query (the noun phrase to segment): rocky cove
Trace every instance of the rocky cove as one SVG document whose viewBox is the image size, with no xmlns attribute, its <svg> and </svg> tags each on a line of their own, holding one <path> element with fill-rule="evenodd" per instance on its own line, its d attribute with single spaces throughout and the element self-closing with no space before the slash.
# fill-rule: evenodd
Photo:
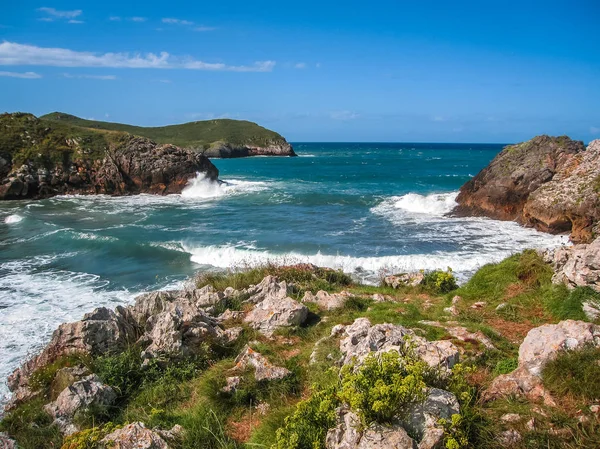
<svg viewBox="0 0 600 449">
<path fill-rule="evenodd" d="M 460 288 L 449 270 L 401 273 L 383 278 L 380 286 L 364 286 L 342 272 L 310 265 L 281 266 L 267 263 L 244 271 L 200 274 L 182 290 L 152 292 L 137 297 L 131 306 L 95 309 L 80 321 L 60 325 L 43 351 L 14 372 L 8 381 L 14 396 L 0 426 L 6 448 L 18 443 L 19 447 L 222 448 L 256 447 L 293 448 L 362 448 L 569 447 L 574 438 L 583 447 L 596 447 L 600 404 L 598 383 L 600 342 L 597 246 L 595 242 L 597 195 L 595 188 L 598 140 L 587 146 L 562 138 L 541 137 L 503 151 L 485 170 L 462 188 L 455 213 L 491 215 L 556 232 L 571 232 L 576 245 L 546 252 L 527 251 L 481 268 Z M 102 169 L 97 173 L 128 173 L 137 189 L 176 188 L 181 182 L 154 182 L 125 156 L 114 171 Z M 190 170 L 200 163 L 172 149 Z M 159 155 L 156 163 L 171 153 L 151 147 Z"/>
</svg>

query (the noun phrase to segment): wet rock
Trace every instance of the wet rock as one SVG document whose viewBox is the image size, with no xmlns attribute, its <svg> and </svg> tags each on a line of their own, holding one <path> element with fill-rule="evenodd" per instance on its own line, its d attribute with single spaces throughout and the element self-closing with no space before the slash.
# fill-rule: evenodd
<svg viewBox="0 0 600 449">
<path fill-rule="evenodd" d="M 68 435 L 76 432 L 79 430 L 73 422 L 74 415 L 79 412 L 93 406 L 100 407 L 105 407 L 109 406 L 113 403 L 117 396 L 113 389 L 107 385 L 103 384 L 96 375 L 90 375 L 68 387 L 60 393 L 55 402 L 45 405 L 44 409 L 48 414 L 54 418 L 55 422 L 64 434 Z"/>
<path fill-rule="evenodd" d="M 292 373 L 288 369 L 276 366 L 271 363 L 261 354 L 246 346 L 238 356 L 235 361 L 235 367 L 232 369 L 239 371 L 243 371 L 250 367 L 254 369 L 254 376 L 257 381 L 269 381 L 282 379 Z"/>
<path fill-rule="evenodd" d="M 329 293 L 320 289 L 315 296 L 309 291 L 305 292 L 302 302 L 310 302 L 315 303 L 322 309 L 327 310 L 331 310 L 343 307 L 348 298 L 354 296 L 348 292 L 344 291 L 340 293 Z"/>
<path fill-rule="evenodd" d="M 147 429 L 142 422 L 135 422 L 120 429 L 115 430 L 102 439 L 101 442 L 112 449 L 170 449 L 167 443 L 157 432 Z"/>
<path fill-rule="evenodd" d="M 514 372 L 498 376 L 492 383 L 484 395 L 484 399 L 491 399 L 503 396 L 514 395 L 524 395 L 532 399 L 543 399 L 547 405 L 554 405 L 553 399 L 543 386 L 541 380 L 542 369 L 548 361 L 553 360 L 561 351 L 580 349 L 589 344 L 600 347 L 600 326 L 580 321 L 568 320 L 553 324 L 547 324 L 530 330 L 519 349 L 518 367 Z"/>
<path fill-rule="evenodd" d="M 280 298 L 285 290 L 278 289 L 277 292 L 267 294 L 265 298 L 255 306 L 253 310 L 246 315 L 244 321 L 252 327 L 265 335 L 270 336 L 279 328 L 295 326 L 301 325 L 308 318 L 308 309 L 303 305 L 288 297 Z"/>
<path fill-rule="evenodd" d="M 451 368 L 459 360 L 459 352 L 455 345 L 445 340 L 430 342 L 422 337 L 418 336 L 411 330 L 404 327 L 390 324 L 382 324 L 372 325 L 367 318 L 357 318 L 352 325 L 344 327 L 341 334 L 340 349 L 343 355 L 342 363 L 347 364 L 355 360 L 360 364 L 369 353 L 376 352 L 401 351 L 410 342 L 416 354 L 431 367 Z"/>
</svg>

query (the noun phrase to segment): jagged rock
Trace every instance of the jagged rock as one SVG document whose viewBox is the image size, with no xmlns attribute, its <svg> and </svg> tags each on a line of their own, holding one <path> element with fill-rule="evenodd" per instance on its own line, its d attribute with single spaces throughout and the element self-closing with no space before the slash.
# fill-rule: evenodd
<svg viewBox="0 0 600 449">
<path fill-rule="evenodd" d="M 597 320 L 600 316 L 600 305 L 595 302 L 587 301 L 582 303 L 582 307 L 583 311 L 588 319 L 592 321 Z"/>
<path fill-rule="evenodd" d="M 261 300 L 254 308 L 244 319 L 245 322 L 267 336 L 271 336 L 276 329 L 284 327 L 297 326 L 301 325 L 308 318 L 308 309 L 303 305 L 288 297 L 280 297 L 286 291 L 278 287 L 277 291 L 272 293 L 267 293 L 265 299 Z M 284 284 L 282 288 L 285 288 L 285 281 L 278 285 Z M 262 296 L 262 292 L 257 294 Z"/>
<path fill-rule="evenodd" d="M 460 407 L 457 399 L 455 395 L 447 391 L 436 388 L 430 388 L 427 397 L 424 402 L 410 405 L 407 410 L 406 417 L 401 419 L 401 423 L 404 429 L 411 433 L 419 443 L 419 449 L 442 447 L 444 436 L 443 428 L 438 424 L 440 419 L 451 420 L 452 415 L 460 413 Z"/>
<path fill-rule="evenodd" d="M 120 429 L 115 430 L 102 439 L 101 442 L 112 449 L 170 449 L 167 443 L 157 432 L 147 429 L 142 422 L 135 422 Z"/>
<path fill-rule="evenodd" d="M 548 262 L 552 263 L 555 273 L 553 277 L 553 282 L 558 283 L 563 283 L 571 288 L 578 287 L 588 286 L 600 292 L 600 239 L 597 239 L 589 244 L 580 244 L 572 246 L 558 248 L 545 254 L 545 258 Z"/>
<path fill-rule="evenodd" d="M 85 315 L 81 321 L 63 324 L 54 332 L 51 341 L 40 354 L 25 363 L 8 377 L 8 385 L 11 391 L 15 392 L 15 396 L 25 400 L 29 399 L 33 393 L 29 388 L 29 379 L 32 373 L 63 356 L 73 354 L 87 354 L 95 356 L 125 348 L 128 344 L 133 343 L 137 340 L 138 334 L 137 326 L 128 310 L 118 306 L 114 312 L 105 308 L 99 308 Z M 11 407 L 17 406 L 19 402 L 11 401 Z"/>
<path fill-rule="evenodd" d="M 514 413 L 509 413 L 502 415 L 500 418 L 501 421 L 508 423 L 513 423 L 521 421 L 522 419 L 521 415 Z"/>
<path fill-rule="evenodd" d="M 373 301 L 378 302 L 385 302 L 386 300 L 385 296 L 381 294 L 377 293 L 376 293 L 372 295 L 372 297 Z"/>
<path fill-rule="evenodd" d="M 226 378 L 226 385 L 220 389 L 222 390 L 220 391 L 227 393 L 232 393 L 236 391 L 242 380 L 243 379 L 239 376 L 231 376 Z"/>
<path fill-rule="evenodd" d="M 310 291 L 306 291 L 304 296 L 301 302 L 311 302 L 315 303 L 322 309 L 327 310 L 331 310 L 343 307 L 345 303 L 348 298 L 353 296 L 350 292 L 343 291 L 340 293 L 329 293 L 320 289 L 315 296 Z"/>
<path fill-rule="evenodd" d="M 45 405 L 44 409 L 48 414 L 54 418 L 55 422 L 64 434 L 68 435 L 76 432 L 79 430 L 72 420 L 76 413 L 84 410 L 92 406 L 104 407 L 109 406 L 113 403 L 117 396 L 113 389 L 109 386 L 102 383 L 96 375 L 90 375 L 68 387 L 60 393 L 55 402 Z"/>
<path fill-rule="evenodd" d="M 540 136 L 522 144 L 508 146 L 485 168 L 474 178 L 461 187 L 457 200 L 459 205 L 454 212 L 459 215 L 482 215 L 501 220 L 515 220 L 545 232 L 560 233 L 571 231 L 571 239 L 576 242 L 584 243 L 592 240 L 594 227 L 600 218 L 600 199 L 596 192 L 600 171 L 600 140 L 592 141 L 586 149 L 582 142 L 572 140 L 565 136 L 561 137 Z"/>
<path fill-rule="evenodd" d="M 92 373 L 83 365 L 79 365 L 74 367 L 67 367 L 59 369 L 51 383 L 50 390 L 50 397 L 54 399 L 55 398 L 68 387 L 88 376 Z"/>
<path fill-rule="evenodd" d="M 502 396 L 523 394 L 532 399 L 543 399 L 546 404 L 554 405 L 553 399 L 543 386 L 541 380 L 542 369 L 548 361 L 553 360 L 561 351 L 579 349 L 589 344 L 600 346 L 600 326 L 580 321 L 568 320 L 553 324 L 547 324 L 530 330 L 519 349 L 518 367 L 515 371 L 495 378 L 483 397 L 488 400 Z"/>
<path fill-rule="evenodd" d="M 221 314 L 217 317 L 217 321 L 222 322 L 240 319 L 244 315 L 244 311 L 233 311 L 229 309 L 226 310 Z"/>
<path fill-rule="evenodd" d="M 345 408 L 341 407 L 336 410 L 338 423 L 336 427 L 328 431 L 326 438 L 326 449 L 417 449 L 416 443 L 411 439 L 403 428 L 399 425 L 387 426 L 376 424 L 372 424 L 365 429 L 361 430 L 362 425 L 357 415 Z"/>
<path fill-rule="evenodd" d="M 274 140 L 262 146 L 258 146 L 246 144 L 242 145 L 235 145 L 225 142 L 215 142 L 207 149 L 201 150 L 202 154 L 211 158 L 230 158 L 254 156 L 296 156 L 292 146 L 284 140 Z"/>
<path fill-rule="evenodd" d="M 400 351 L 410 342 L 416 354 L 431 367 L 450 368 L 459 361 L 459 352 L 455 345 L 445 340 L 430 342 L 422 337 L 418 336 L 411 330 L 403 327 L 390 324 L 378 324 L 373 326 L 367 318 L 357 318 L 352 325 L 345 326 L 341 335 L 340 348 L 343 355 L 342 363 L 347 364 L 355 360 L 359 365 L 370 352 L 377 352 Z"/>
<path fill-rule="evenodd" d="M 416 272 L 412 273 L 405 273 L 396 275 L 386 276 L 383 281 L 386 286 L 389 286 L 395 289 L 399 288 L 401 286 L 408 286 L 415 287 L 421 283 L 424 278 L 424 274 L 421 272 Z"/>
<path fill-rule="evenodd" d="M 247 302 L 254 304 L 259 303 L 267 299 L 274 300 L 281 300 L 286 298 L 293 290 L 291 286 L 290 286 L 284 281 L 279 282 L 279 279 L 275 276 L 267 275 L 260 283 L 245 290 L 243 293 L 249 295 Z"/>
<path fill-rule="evenodd" d="M 17 443 L 6 434 L 0 432 L 0 449 L 18 449 Z"/>
<path fill-rule="evenodd" d="M 510 429 L 502 432 L 498 436 L 498 442 L 502 444 L 502 447 L 510 448 L 517 444 L 521 441 L 522 437 L 520 433 L 514 429 Z"/>
<path fill-rule="evenodd" d="M 237 371 L 243 371 L 250 367 L 254 368 L 254 376 L 257 381 L 268 381 L 282 379 L 292 373 L 288 369 L 276 366 L 271 363 L 261 354 L 246 346 L 238 356 L 235 361 L 235 365 L 233 369 Z"/>
<path fill-rule="evenodd" d="M 242 334 L 244 329 L 241 327 L 234 327 L 226 329 L 225 329 L 223 333 L 225 343 L 232 343 L 236 341 L 241 335 Z"/>
</svg>

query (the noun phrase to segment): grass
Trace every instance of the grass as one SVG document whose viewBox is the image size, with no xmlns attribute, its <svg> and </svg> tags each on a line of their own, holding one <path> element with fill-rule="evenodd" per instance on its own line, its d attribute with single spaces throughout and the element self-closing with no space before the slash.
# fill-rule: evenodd
<svg viewBox="0 0 600 449">
<path fill-rule="evenodd" d="M 562 353 L 555 359 L 547 363 L 543 369 L 542 376 L 545 387 L 558 397 L 562 397 L 569 395 L 581 401 L 600 401 L 600 348 L 590 346 L 577 351 L 566 351 Z"/>
<path fill-rule="evenodd" d="M 235 146 L 243 146 L 247 145 L 262 146 L 273 144 L 286 144 L 285 139 L 277 133 L 262 127 L 252 122 L 240 120 L 221 119 L 198 121 L 183 124 L 158 127 L 143 127 L 124 124 L 83 119 L 69 114 L 55 112 L 39 117 L 45 122 L 65 124 L 82 128 L 123 132 L 148 138 L 160 143 L 168 143 L 182 147 L 202 149 L 207 149 L 213 144 L 219 142 L 225 142 Z"/>
</svg>

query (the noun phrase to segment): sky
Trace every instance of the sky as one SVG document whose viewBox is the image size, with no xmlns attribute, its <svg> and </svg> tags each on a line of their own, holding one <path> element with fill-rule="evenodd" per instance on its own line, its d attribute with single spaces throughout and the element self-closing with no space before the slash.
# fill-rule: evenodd
<svg viewBox="0 0 600 449">
<path fill-rule="evenodd" d="M 58 110 L 91 119 L 155 126 L 216 118 L 248 119 L 281 133 L 290 141 L 451 142 L 518 142 L 540 134 L 565 135 L 588 142 L 600 135 L 600 0 L 414 1 L 242 1 L 156 2 L 24 0 L 3 5 L 0 17 L 0 111 L 24 111 L 39 115 Z"/>
</svg>

